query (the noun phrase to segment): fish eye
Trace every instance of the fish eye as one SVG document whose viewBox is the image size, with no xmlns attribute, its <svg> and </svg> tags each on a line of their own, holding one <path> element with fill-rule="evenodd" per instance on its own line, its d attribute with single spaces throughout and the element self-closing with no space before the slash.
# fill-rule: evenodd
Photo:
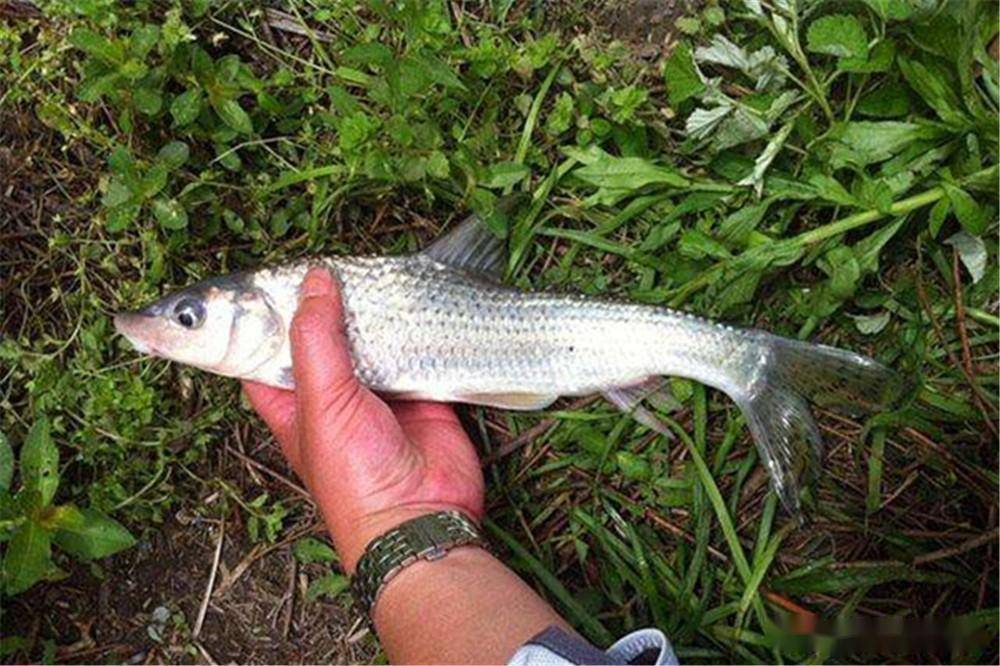
<svg viewBox="0 0 1000 666">
<path fill-rule="evenodd" d="M 194 299 L 186 298 L 179 301 L 174 309 L 173 318 L 177 323 L 185 328 L 192 329 L 199 327 L 204 322 L 205 311 L 204 306 L 198 301 Z"/>
</svg>

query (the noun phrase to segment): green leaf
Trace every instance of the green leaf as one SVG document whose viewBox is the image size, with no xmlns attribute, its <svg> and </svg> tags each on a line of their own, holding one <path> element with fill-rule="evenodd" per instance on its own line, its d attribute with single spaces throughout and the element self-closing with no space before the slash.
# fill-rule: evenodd
<svg viewBox="0 0 1000 666">
<path fill-rule="evenodd" d="M 307 601 L 314 601 L 319 597 L 325 595 L 331 599 L 335 599 L 349 588 L 350 582 L 347 576 L 340 574 L 330 573 L 310 583 L 309 587 L 307 588 L 305 597 Z"/>
<path fill-rule="evenodd" d="M 338 133 L 338 142 L 342 150 L 351 152 L 367 141 L 372 135 L 379 125 L 377 120 L 361 111 L 357 111 L 340 119 L 337 125 Z"/>
<path fill-rule="evenodd" d="M 891 317 L 890 312 L 885 309 L 877 313 L 868 315 L 848 315 L 854 320 L 857 330 L 864 335 L 873 335 L 882 331 L 889 322 Z"/>
<path fill-rule="evenodd" d="M 870 73 L 887 72 L 891 69 L 896 53 L 896 48 L 893 41 L 886 39 L 879 42 L 871 48 L 866 57 L 846 58 L 839 59 L 837 63 L 837 69 L 848 72 L 863 73 Z"/>
<path fill-rule="evenodd" d="M 159 90 L 145 87 L 138 87 L 133 92 L 133 101 L 136 109 L 146 115 L 154 115 L 160 111 L 162 104 L 162 96 Z"/>
<path fill-rule="evenodd" d="M 443 152 L 435 150 L 428 156 L 426 168 L 428 174 L 435 178 L 444 179 L 449 177 L 450 173 L 450 166 L 447 157 Z"/>
<path fill-rule="evenodd" d="M 202 95 L 200 89 L 195 88 L 186 91 L 175 98 L 171 104 L 170 111 L 173 121 L 173 127 L 183 127 L 195 121 L 200 113 L 202 104 Z"/>
<path fill-rule="evenodd" d="M 830 133 L 832 141 L 830 162 L 834 169 L 849 165 L 864 166 L 887 160 L 917 140 L 933 136 L 933 130 L 911 123 L 892 121 L 872 122 L 864 121 L 839 124 Z"/>
<path fill-rule="evenodd" d="M 433 82 L 450 89 L 465 91 L 466 87 L 448 64 L 436 57 L 431 55 L 418 55 L 416 56 L 409 56 L 406 60 L 416 64 L 420 69 L 424 76 Z"/>
<path fill-rule="evenodd" d="M 58 469 L 59 455 L 57 447 L 51 437 L 50 424 L 47 417 L 41 416 L 35 422 L 28 434 L 20 451 L 20 466 L 22 485 L 25 490 L 36 490 L 39 494 L 40 506 L 46 506 L 51 503 L 59 484 L 59 476 Z"/>
<path fill-rule="evenodd" d="M 175 199 L 168 199 L 158 198 L 152 202 L 152 211 L 158 222 L 164 229 L 171 230 L 177 230 L 185 228 L 188 223 L 188 216 L 182 205 Z"/>
<path fill-rule="evenodd" d="M 913 7 L 905 0 L 862 0 L 885 20 L 895 20 L 899 21 L 909 19 L 913 12 Z"/>
<path fill-rule="evenodd" d="M 51 547 L 50 536 L 39 524 L 29 519 L 18 527 L 7 546 L 7 551 L 3 561 L 3 580 L 6 593 L 12 595 L 22 592 L 46 577 L 54 567 L 51 558 Z"/>
<path fill-rule="evenodd" d="M 859 269 L 865 274 L 878 272 L 879 263 L 879 254 L 888 241 L 895 235 L 908 218 L 904 216 L 896 219 L 873 232 L 865 238 L 858 242 L 851 248 L 857 260 Z"/>
<path fill-rule="evenodd" d="M 114 233 L 122 231 L 138 217 L 141 207 L 135 204 L 117 206 L 109 210 L 106 217 L 106 227 L 108 231 Z"/>
<path fill-rule="evenodd" d="M 822 199 L 841 205 L 856 207 L 861 206 L 855 197 L 848 192 L 835 178 L 822 174 L 815 174 L 809 178 L 809 182 L 815 189 L 817 193 Z"/>
<path fill-rule="evenodd" d="M 819 288 L 813 291 L 808 302 L 809 308 L 807 314 L 811 317 L 821 319 L 827 317 L 838 309 L 844 301 L 853 296 L 862 274 L 860 265 L 852 249 L 845 246 L 837 246 L 830 250 L 817 262 L 817 266 L 830 277 L 821 284 Z"/>
<path fill-rule="evenodd" d="M 212 106 L 226 125 L 238 132 L 245 134 L 253 134 L 253 126 L 250 118 L 237 101 L 233 99 L 223 99 Z"/>
<path fill-rule="evenodd" d="M 842 57 L 867 58 L 868 52 L 868 39 L 863 26 L 853 15 L 834 14 L 819 18 L 810 25 L 807 32 L 807 49 L 812 52 Z"/>
<path fill-rule="evenodd" d="M 742 206 L 725 218 L 719 226 L 719 235 L 728 242 L 741 242 L 757 227 L 770 205 L 770 201 L 766 200 L 755 204 Z"/>
<path fill-rule="evenodd" d="M 395 56 L 393 50 L 386 45 L 376 42 L 368 42 L 355 45 L 344 50 L 341 56 L 344 62 L 354 65 L 372 65 L 380 67 L 384 67 L 393 61 Z"/>
<path fill-rule="evenodd" d="M 905 87 L 894 81 L 890 81 L 875 90 L 864 95 L 860 100 L 856 108 L 857 112 L 866 116 L 881 118 L 890 118 L 904 116 L 910 112 L 910 99 Z"/>
<path fill-rule="evenodd" d="M 973 236 L 979 236 L 985 233 L 988 223 L 987 214 L 977 203 L 969 193 L 954 185 L 946 182 L 942 183 L 957 219 L 964 229 Z"/>
<path fill-rule="evenodd" d="M 698 229 L 690 229 L 683 232 L 678 247 L 679 251 L 685 256 L 694 259 L 700 259 L 707 256 L 719 259 L 729 258 L 731 254 L 727 248 L 719 242 Z"/>
<path fill-rule="evenodd" d="M 943 68 L 916 60 L 900 57 L 898 62 L 900 70 L 907 82 L 937 114 L 945 122 L 954 125 L 963 126 L 968 124 L 969 120 L 962 111 L 958 95 L 949 80 L 949 75 Z"/>
<path fill-rule="evenodd" d="M 331 547 L 319 540 L 312 537 L 304 537 L 295 542 L 293 546 L 293 554 L 298 561 L 304 564 L 308 564 L 316 562 L 329 563 L 337 561 L 337 556 Z"/>
<path fill-rule="evenodd" d="M 622 190 L 635 190 L 651 184 L 660 184 L 676 187 L 686 187 L 690 182 L 671 167 L 657 165 L 647 159 L 636 157 L 625 157 L 621 158 L 605 155 L 602 159 L 574 171 L 572 175 L 594 186 Z"/>
<path fill-rule="evenodd" d="M 120 74 L 116 71 L 94 78 L 86 78 L 76 90 L 76 97 L 80 100 L 86 102 L 93 102 L 112 91 L 117 90 L 120 84 Z"/>
<path fill-rule="evenodd" d="M 112 41 L 91 30 L 83 28 L 75 30 L 69 37 L 70 44 L 84 51 L 90 55 L 111 65 L 118 64 L 124 60 L 125 54 L 121 44 Z"/>
<path fill-rule="evenodd" d="M 186 143 L 179 141 L 171 141 L 159 150 L 156 157 L 157 161 L 164 165 L 169 170 L 177 169 L 185 163 L 189 156 L 189 149 Z"/>
<path fill-rule="evenodd" d="M 765 173 L 783 146 L 794 126 L 794 120 L 790 120 L 774 134 L 763 151 L 756 158 L 752 172 L 736 184 L 744 186 L 753 186 L 759 197 L 762 192 Z"/>
<path fill-rule="evenodd" d="M 530 169 L 526 166 L 520 163 L 512 162 L 502 162 L 490 166 L 487 170 L 485 176 L 480 183 L 484 187 L 499 189 L 514 185 L 522 180 L 530 174 Z"/>
<path fill-rule="evenodd" d="M 705 89 L 705 85 L 699 75 L 690 46 L 685 42 L 680 42 L 674 49 L 664 65 L 664 77 L 668 94 L 668 100 L 671 106 L 677 106 L 688 99 L 700 95 Z"/>
<path fill-rule="evenodd" d="M 547 117 L 544 127 L 546 134 L 553 136 L 557 136 L 568 130 L 572 126 L 574 106 L 573 96 L 566 92 L 562 92 L 557 98 L 552 110 Z"/>
<path fill-rule="evenodd" d="M 191 51 L 191 69 L 200 84 L 207 88 L 215 83 L 215 63 L 211 56 L 201 47 L 195 46 Z"/>
<path fill-rule="evenodd" d="M 81 559 L 98 559 L 135 545 L 135 539 L 124 526 L 101 512 L 90 509 L 81 510 L 72 505 L 64 505 L 56 508 L 51 517 L 46 521 L 54 531 L 53 541 L 61 549 Z"/>
<path fill-rule="evenodd" d="M 0 430 L 0 493 L 6 493 L 10 488 L 13 476 L 14 458 L 14 454 L 8 439 L 4 433 Z"/>
<path fill-rule="evenodd" d="M 626 451 L 620 451 L 616 453 L 616 463 L 619 470 L 625 478 L 640 481 L 648 480 L 652 473 L 649 463 L 642 456 Z"/>
<path fill-rule="evenodd" d="M 155 46 L 160 36 L 160 31 L 158 26 L 151 24 L 145 24 L 135 29 L 129 39 L 129 48 L 133 55 L 140 59 L 144 58 Z"/>
<path fill-rule="evenodd" d="M 151 198 L 161 191 L 166 186 L 168 178 L 168 168 L 162 163 L 154 163 L 145 174 L 132 194 L 141 200 Z"/>
<path fill-rule="evenodd" d="M 932 238 L 936 238 L 951 208 L 951 204 L 947 197 L 943 197 L 937 201 L 931 209 L 928 215 L 928 230 Z"/>
</svg>

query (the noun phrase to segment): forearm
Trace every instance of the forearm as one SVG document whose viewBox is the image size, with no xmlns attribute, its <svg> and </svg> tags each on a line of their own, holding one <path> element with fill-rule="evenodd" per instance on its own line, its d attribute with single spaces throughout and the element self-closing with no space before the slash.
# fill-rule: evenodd
<svg viewBox="0 0 1000 666">
<path fill-rule="evenodd" d="M 432 562 L 417 562 L 405 568 L 386 585 L 374 608 L 374 623 L 389 660 L 394 663 L 505 663 L 523 643 L 549 626 L 556 625 L 569 630 L 564 620 L 521 579 L 486 551 L 477 547 L 454 548 L 444 559 Z"/>
</svg>

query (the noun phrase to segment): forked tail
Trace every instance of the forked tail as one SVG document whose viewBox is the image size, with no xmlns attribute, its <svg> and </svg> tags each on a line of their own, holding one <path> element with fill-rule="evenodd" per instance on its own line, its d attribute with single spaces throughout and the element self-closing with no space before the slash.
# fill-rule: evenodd
<svg viewBox="0 0 1000 666">
<path fill-rule="evenodd" d="M 761 334 L 762 352 L 754 368 L 745 368 L 746 376 L 742 378 L 745 389 L 732 396 L 742 410 L 775 490 L 786 509 L 797 515 L 799 510 L 799 480 L 809 475 L 818 463 L 821 441 L 819 431 L 810 411 L 808 403 L 854 415 L 881 410 L 891 406 L 904 392 L 905 383 L 898 373 L 869 358 L 848 351 Z"/>
</svg>

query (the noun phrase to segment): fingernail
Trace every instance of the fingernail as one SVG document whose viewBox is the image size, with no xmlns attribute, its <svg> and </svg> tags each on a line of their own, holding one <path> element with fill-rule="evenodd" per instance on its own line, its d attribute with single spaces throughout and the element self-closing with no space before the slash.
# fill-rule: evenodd
<svg viewBox="0 0 1000 666">
<path fill-rule="evenodd" d="M 329 295 L 331 293 L 332 283 L 330 273 L 324 268 L 314 267 L 309 270 L 304 279 L 300 288 L 300 300 L 304 299 Z"/>
</svg>

